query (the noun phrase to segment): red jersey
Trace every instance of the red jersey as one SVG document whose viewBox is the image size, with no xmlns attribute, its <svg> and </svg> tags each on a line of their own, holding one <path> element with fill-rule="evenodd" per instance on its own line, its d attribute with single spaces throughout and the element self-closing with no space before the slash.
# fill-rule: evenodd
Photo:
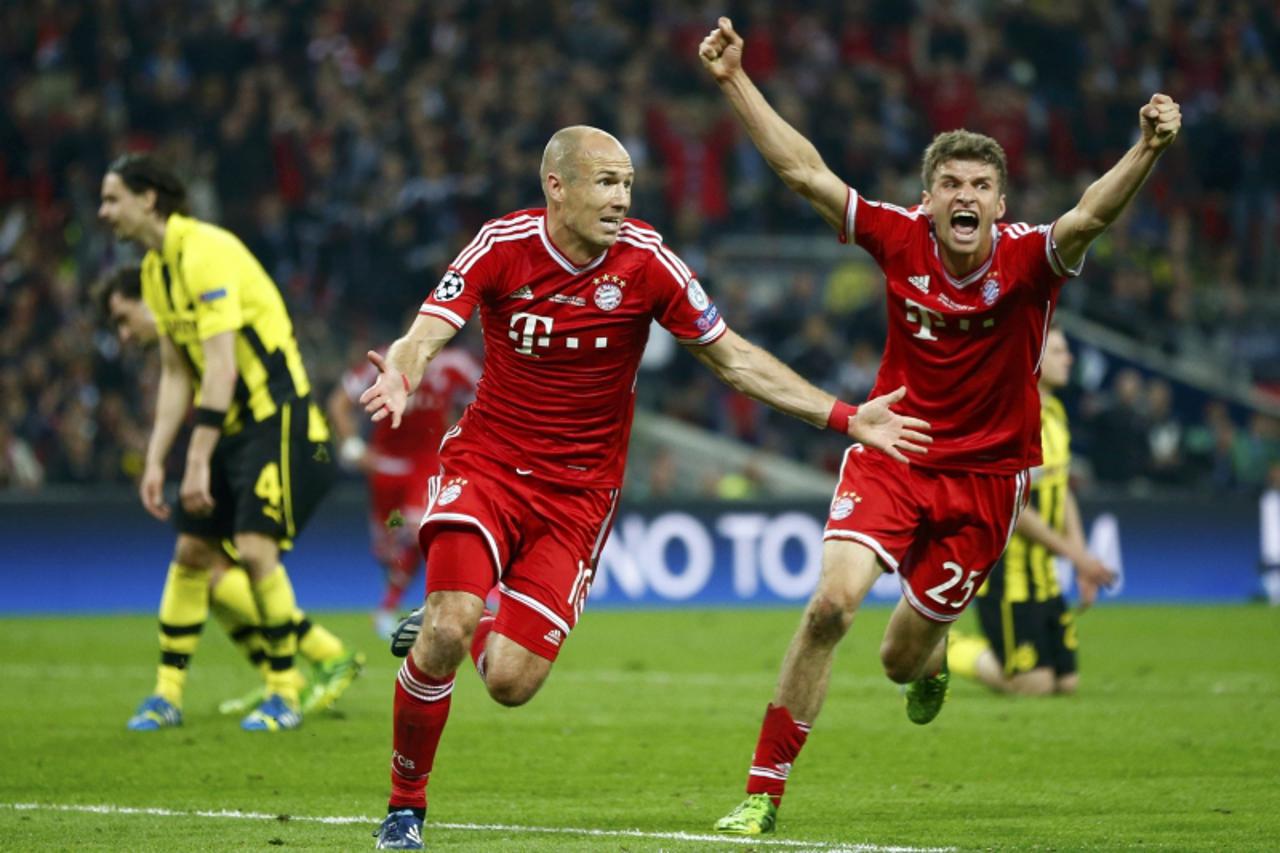
<svg viewBox="0 0 1280 853">
<path fill-rule="evenodd" d="M 481 372 L 480 365 L 470 354 L 460 348 L 441 352 L 429 364 L 416 391 L 409 397 L 398 429 L 392 429 L 390 418 L 372 424 L 368 447 L 374 457 L 373 472 L 389 476 L 403 476 L 434 465 L 446 426 L 446 420 L 455 406 L 471 400 Z M 344 391 L 353 403 L 377 380 L 378 368 L 366 361 L 344 372 L 342 379 Z"/>
<path fill-rule="evenodd" d="M 419 311 L 461 328 L 479 305 L 485 349 L 485 369 L 475 399 L 460 423 L 463 440 L 479 442 L 476 449 L 516 468 L 519 473 L 584 487 L 616 488 L 621 485 L 633 413 L 636 373 L 654 319 L 684 344 L 707 345 L 725 334 L 726 325 L 691 271 L 646 223 L 625 219 L 615 245 L 582 266 L 575 265 L 549 240 L 545 209 L 518 211 L 487 223 L 453 262 Z"/>
<path fill-rule="evenodd" d="M 876 260 L 886 277 L 888 324 L 887 342 L 872 397 L 906 385 L 908 392 L 898 409 L 931 422 L 933 441 L 926 456 L 911 463 L 922 467 L 1009 474 L 1041 464 L 1040 409 L 1037 381 L 1049 321 L 1065 278 L 1080 271 L 1064 267 L 1051 238 L 1052 225 L 995 224 L 991 256 L 962 280 L 950 275 L 942 263 L 931 220 L 920 207 L 908 209 L 864 199 L 850 188 L 843 241 L 850 236 Z"/>
</svg>

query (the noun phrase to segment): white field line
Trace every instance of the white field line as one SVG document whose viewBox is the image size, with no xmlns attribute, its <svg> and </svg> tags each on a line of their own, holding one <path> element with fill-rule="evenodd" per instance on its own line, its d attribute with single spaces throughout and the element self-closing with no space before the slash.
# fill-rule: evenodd
<svg viewBox="0 0 1280 853">
<path fill-rule="evenodd" d="M 495 824 L 454 823 L 431 821 L 425 827 L 461 831 L 563 835 L 590 837 L 630 838 L 677 841 L 701 841 L 758 847 L 799 848 L 839 853 L 941 853 L 955 848 L 890 846 L 776 839 L 740 838 L 729 836 L 680 832 L 648 832 L 637 830 L 613 830 L 567 827 L 544 827 Z M 180 810 L 157 807 L 131 807 L 108 805 L 86 805 L 23 803 L 0 803 L 0 810 L 29 811 L 46 811 L 109 815 L 131 815 L 155 817 L 203 818 L 264 821 L 303 822 L 336 825 L 360 824 L 372 827 L 380 822 L 381 817 L 355 816 L 313 816 L 283 815 L 233 810 Z"/>
</svg>

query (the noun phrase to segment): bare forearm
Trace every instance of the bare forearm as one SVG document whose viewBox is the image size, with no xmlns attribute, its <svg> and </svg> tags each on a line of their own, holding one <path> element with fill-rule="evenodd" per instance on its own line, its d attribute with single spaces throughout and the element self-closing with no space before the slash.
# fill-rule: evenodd
<svg viewBox="0 0 1280 853">
<path fill-rule="evenodd" d="M 1043 546 L 1056 555 L 1075 560 L 1081 555 L 1067 537 L 1054 530 L 1035 509 L 1027 508 L 1020 514 L 1015 528 L 1017 532 L 1033 542 Z"/>
<path fill-rule="evenodd" d="M 175 374 L 165 371 L 161 376 L 158 391 L 154 422 L 146 453 L 146 465 L 162 466 L 182 425 L 191 401 L 191 387 L 189 379 L 182 373 Z"/>
<path fill-rule="evenodd" d="M 1159 158 L 1159 153 L 1153 150 L 1145 142 L 1139 141 L 1117 163 L 1086 190 L 1075 209 L 1084 217 L 1084 231 L 1088 237 L 1096 237 L 1118 218 L 1145 182 Z"/>
<path fill-rule="evenodd" d="M 1084 536 L 1082 520 L 1074 493 L 1067 491 L 1064 507 L 1065 514 L 1064 525 L 1067 539 L 1082 551 L 1088 550 Z"/>
<path fill-rule="evenodd" d="M 452 330 L 449 326 L 449 334 L 432 333 L 429 329 L 420 329 L 416 322 L 407 335 L 396 340 L 388 350 L 386 361 L 388 366 L 398 371 L 408 379 L 408 388 L 416 388 L 420 382 L 428 364 L 443 347 L 452 336 Z"/>
<path fill-rule="evenodd" d="M 824 428 L 835 402 L 833 396 L 811 384 L 769 353 L 741 338 L 736 338 L 713 359 L 698 350 L 694 351 L 721 380 L 734 389 L 783 413 L 800 419 L 816 427 Z"/>
<path fill-rule="evenodd" d="M 738 71 L 718 83 L 756 147 L 769 165 L 792 189 L 803 195 L 807 195 L 808 179 L 825 168 L 820 154 L 811 142 L 782 118 L 770 104 L 744 71 Z"/>
</svg>

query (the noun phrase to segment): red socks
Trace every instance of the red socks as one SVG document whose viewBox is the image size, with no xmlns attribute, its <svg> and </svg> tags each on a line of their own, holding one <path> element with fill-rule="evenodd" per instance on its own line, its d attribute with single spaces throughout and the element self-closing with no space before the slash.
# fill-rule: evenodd
<svg viewBox="0 0 1280 853">
<path fill-rule="evenodd" d="M 397 678 L 394 701 L 394 748 L 391 761 L 391 796 L 389 802 L 391 808 L 425 808 L 427 783 L 439 741 L 449 714 L 454 678 L 452 674 L 442 679 L 435 679 L 420 671 L 410 656 L 406 658 Z"/>
<path fill-rule="evenodd" d="M 792 765 L 805 742 L 812 724 L 794 721 L 786 707 L 771 705 L 767 708 L 749 774 L 746 790 L 748 794 L 768 794 L 775 805 L 779 806 Z"/>
</svg>

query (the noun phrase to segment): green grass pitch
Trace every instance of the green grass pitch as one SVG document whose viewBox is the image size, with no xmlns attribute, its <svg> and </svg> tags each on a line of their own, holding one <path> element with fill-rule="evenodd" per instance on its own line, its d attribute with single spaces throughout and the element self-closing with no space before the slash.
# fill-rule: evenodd
<svg viewBox="0 0 1280 853">
<path fill-rule="evenodd" d="M 777 834 L 753 843 L 694 839 L 739 800 L 760 717 L 799 610 L 588 612 L 539 697 L 521 709 L 505 709 L 488 700 L 469 667 L 461 673 L 433 778 L 427 849 L 494 851 L 820 850 L 878 848 L 1256 850 L 1280 848 L 1280 612 L 1257 606 L 1175 608 L 1110 605 L 1081 618 L 1083 693 L 1070 699 L 1007 699 L 958 682 L 939 720 L 925 728 L 907 723 L 898 691 L 879 674 L 876 652 L 888 610 L 862 613 L 838 655 L 828 702 L 792 775 Z M 363 614 L 312 614 L 369 654 L 371 666 L 332 713 L 313 715 L 299 732 L 251 736 L 214 710 L 218 700 L 253 686 L 254 676 L 211 622 L 192 668 L 183 728 L 151 734 L 127 733 L 123 723 L 151 686 L 156 651 L 151 617 L 0 618 L 0 848 L 18 850 L 367 849 L 385 802 L 394 661 L 374 638 Z M 199 810 L 289 816 L 269 820 L 184 814 Z M 322 823 L 320 817 L 369 817 L 365 823 Z"/>
</svg>

